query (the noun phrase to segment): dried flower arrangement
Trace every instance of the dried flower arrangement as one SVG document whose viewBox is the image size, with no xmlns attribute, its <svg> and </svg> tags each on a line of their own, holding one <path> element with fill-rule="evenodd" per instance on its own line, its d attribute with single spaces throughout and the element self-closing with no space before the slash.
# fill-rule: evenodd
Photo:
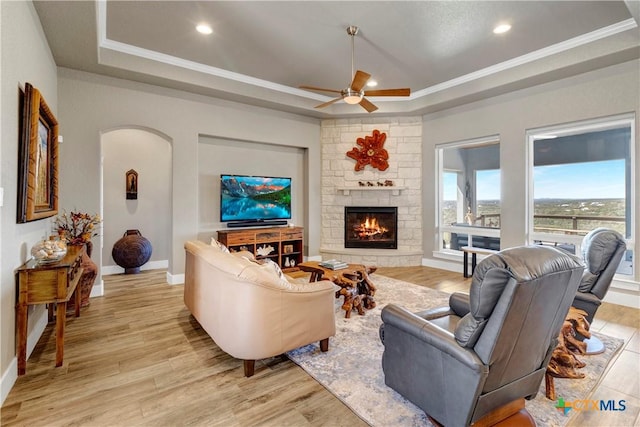
<svg viewBox="0 0 640 427">
<path fill-rule="evenodd" d="M 87 213 L 70 211 L 70 214 L 64 213 L 55 219 L 55 224 L 60 238 L 65 240 L 69 245 L 80 245 L 89 242 L 91 238 L 98 235 L 96 226 L 102 221 L 98 214 L 91 215 Z"/>
</svg>

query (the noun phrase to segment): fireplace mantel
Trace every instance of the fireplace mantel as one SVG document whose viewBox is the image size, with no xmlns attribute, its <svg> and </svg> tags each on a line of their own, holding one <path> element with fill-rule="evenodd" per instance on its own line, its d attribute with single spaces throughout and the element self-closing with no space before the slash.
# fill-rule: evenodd
<svg viewBox="0 0 640 427">
<path fill-rule="evenodd" d="M 398 196 L 402 190 L 406 189 L 406 187 L 400 186 L 386 186 L 362 187 L 358 186 L 358 187 L 353 186 L 351 187 L 337 187 L 337 191 L 342 193 L 346 196 L 350 195 L 350 191 L 391 191 L 391 195 Z"/>
</svg>

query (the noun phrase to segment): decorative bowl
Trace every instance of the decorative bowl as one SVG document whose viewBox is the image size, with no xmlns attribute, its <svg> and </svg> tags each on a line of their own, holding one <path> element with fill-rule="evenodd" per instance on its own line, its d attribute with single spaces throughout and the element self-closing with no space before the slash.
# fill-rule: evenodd
<svg viewBox="0 0 640 427">
<path fill-rule="evenodd" d="M 59 261 L 67 254 L 67 246 L 65 241 L 59 240 L 43 240 L 34 245 L 31 250 L 31 254 L 38 263 L 41 264 L 54 263 Z"/>
</svg>

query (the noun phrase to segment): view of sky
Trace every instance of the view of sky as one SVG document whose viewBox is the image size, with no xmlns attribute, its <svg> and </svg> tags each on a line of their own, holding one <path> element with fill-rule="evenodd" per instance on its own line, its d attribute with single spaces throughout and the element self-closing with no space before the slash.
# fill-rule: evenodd
<svg viewBox="0 0 640 427">
<path fill-rule="evenodd" d="M 586 199 L 591 198 L 625 198 L 625 167 L 624 160 L 609 160 L 596 162 L 536 167 L 534 171 L 534 199 L 547 198 Z"/>
<path fill-rule="evenodd" d="M 539 166 L 534 169 L 534 199 L 550 198 L 573 199 L 612 198 L 625 198 L 625 170 L 624 159 L 594 162 L 544 166 Z M 500 200 L 500 170 L 495 170 L 477 171 L 477 200 Z M 456 173 L 445 173 L 443 182 L 444 200 L 456 200 Z"/>
</svg>

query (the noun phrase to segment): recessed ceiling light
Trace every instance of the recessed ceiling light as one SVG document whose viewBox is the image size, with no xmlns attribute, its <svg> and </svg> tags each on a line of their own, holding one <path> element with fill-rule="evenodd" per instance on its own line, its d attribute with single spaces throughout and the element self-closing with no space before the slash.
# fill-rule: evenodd
<svg viewBox="0 0 640 427">
<path fill-rule="evenodd" d="M 213 30 L 212 29 L 208 24 L 202 23 L 203 24 L 198 24 L 196 27 L 196 29 L 199 33 L 207 35 L 212 34 Z"/>
<path fill-rule="evenodd" d="M 367 82 L 367 86 L 370 87 L 374 87 L 378 85 L 378 82 L 374 80 L 370 80 Z"/>
<path fill-rule="evenodd" d="M 507 32 L 511 29 L 511 25 L 509 24 L 503 23 L 505 24 L 501 24 L 495 27 L 493 31 L 494 34 L 502 34 Z"/>
</svg>

